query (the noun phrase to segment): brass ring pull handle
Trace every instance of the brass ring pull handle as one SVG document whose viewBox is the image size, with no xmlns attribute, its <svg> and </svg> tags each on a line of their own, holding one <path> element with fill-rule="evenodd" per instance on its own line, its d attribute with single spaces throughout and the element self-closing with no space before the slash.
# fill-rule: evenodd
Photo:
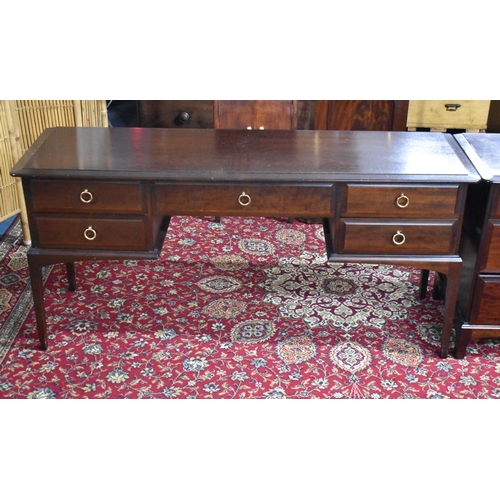
<svg viewBox="0 0 500 500">
<path fill-rule="evenodd" d="M 399 208 L 405 208 L 408 206 L 410 201 L 408 197 L 402 193 L 401 193 L 399 197 L 397 198 L 396 203 Z"/>
<path fill-rule="evenodd" d="M 80 200 L 84 203 L 88 203 L 92 202 L 93 198 L 93 197 L 92 193 L 87 190 L 89 189 L 86 189 L 80 193 Z"/>
<path fill-rule="evenodd" d="M 88 228 L 84 230 L 84 236 L 87 240 L 92 241 L 96 238 L 97 234 L 95 230 L 91 227 L 93 226 L 89 226 Z"/>
<path fill-rule="evenodd" d="M 248 206 L 251 202 L 251 197 L 247 194 L 244 192 L 239 195 L 238 200 L 239 204 L 243 206 Z"/>
<path fill-rule="evenodd" d="M 394 244 L 398 245 L 402 245 L 405 241 L 405 236 L 402 232 L 398 230 L 393 236 L 392 239 Z"/>
</svg>

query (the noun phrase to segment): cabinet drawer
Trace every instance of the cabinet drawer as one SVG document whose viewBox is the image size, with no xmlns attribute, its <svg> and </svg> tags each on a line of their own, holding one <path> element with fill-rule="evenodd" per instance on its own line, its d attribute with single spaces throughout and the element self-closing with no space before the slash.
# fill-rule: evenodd
<svg viewBox="0 0 500 500">
<path fill-rule="evenodd" d="M 38 212 L 58 212 L 120 214 L 141 214 L 145 212 L 144 194 L 140 183 L 124 183 L 85 181 L 79 180 L 73 181 L 36 180 L 32 182 L 34 210 Z"/>
<path fill-rule="evenodd" d="M 491 195 L 493 200 L 490 214 L 490 218 L 496 219 L 500 219 L 500 185 L 494 185 L 492 188 L 492 193 Z"/>
<path fill-rule="evenodd" d="M 310 185 L 306 186 L 286 185 L 232 185 L 164 184 L 156 184 L 153 203 L 155 213 L 165 215 L 193 215 L 197 214 L 230 215 L 329 217 L 332 213 L 332 185 Z"/>
<path fill-rule="evenodd" d="M 488 221 L 486 227 L 485 233 L 483 237 L 484 239 L 484 243 L 483 258 L 480 267 L 480 271 L 485 272 L 500 272 L 500 221 Z"/>
<path fill-rule="evenodd" d="M 433 128 L 483 129 L 486 129 L 490 104 L 490 100 L 410 100 L 409 105 L 407 123 L 407 127 L 412 128 L 416 127 Z M 459 105 L 455 109 L 454 104 Z"/>
<path fill-rule="evenodd" d="M 500 325 L 500 276 L 479 275 L 477 279 L 471 316 L 471 324 L 485 324 L 489 325 L 496 324 Z"/>
<path fill-rule="evenodd" d="M 385 216 L 398 217 L 452 217 L 456 215 L 457 197 L 459 190 L 458 185 L 439 186 L 405 185 L 369 185 L 349 184 L 344 187 L 343 198 L 343 205 L 340 215 L 350 217 L 381 217 Z"/>
<path fill-rule="evenodd" d="M 377 221 L 369 219 L 341 219 L 339 240 L 336 245 L 338 253 L 361 254 L 415 255 L 440 254 L 454 254 L 456 245 L 456 229 L 458 222 L 453 220 L 447 221 L 442 220 L 423 222 L 405 222 L 381 220 Z"/>
<path fill-rule="evenodd" d="M 39 236 L 39 246 L 43 248 L 62 248 L 132 250 L 148 250 L 148 233 L 145 220 L 141 217 L 124 219 L 98 218 L 87 217 L 83 218 L 48 216 L 41 216 L 36 218 L 36 223 Z"/>
</svg>

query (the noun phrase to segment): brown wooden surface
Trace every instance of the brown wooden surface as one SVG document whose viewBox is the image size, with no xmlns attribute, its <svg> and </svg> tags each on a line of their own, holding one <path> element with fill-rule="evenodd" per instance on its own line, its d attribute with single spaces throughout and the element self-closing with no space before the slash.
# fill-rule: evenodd
<svg viewBox="0 0 500 500">
<path fill-rule="evenodd" d="M 425 221 L 413 222 L 382 219 L 351 219 L 340 219 L 340 233 L 336 243 L 336 249 L 339 253 L 358 254 L 414 255 L 442 255 L 454 253 L 456 237 L 457 221 L 451 220 Z M 405 237 L 404 243 L 400 245 L 395 244 L 393 239 L 398 232 Z"/>
<path fill-rule="evenodd" d="M 451 337 L 451 329 L 462 260 L 457 253 L 459 230 L 463 215 L 465 184 L 476 182 L 479 177 L 454 139 L 448 134 L 388 132 L 268 130 L 158 129 L 137 128 L 83 129 L 59 128 L 46 131 L 13 170 L 13 175 L 22 177 L 33 241 L 28 257 L 41 347 L 47 348 L 47 334 L 43 301 L 43 285 L 40 271 L 43 266 L 59 262 L 67 263 L 69 288 L 75 288 L 73 261 L 95 259 L 156 258 L 159 254 L 170 216 L 185 213 L 201 215 L 205 214 L 284 215 L 319 217 L 325 219 L 325 240 L 329 260 L 340 262 L 354 261 L 415 266 L 445 274 L 447 278 L 440 356 L 446 357 Z M 376 200 L 366 218 L 340 217 L 342 200 L 352 187 L 355 208 L 368 212 L 369 204 L 360 201 L 357 183 L 364 198 Z M 402 189 L 411 195 L 413 217 L 404 217 L 394 210 L 394 198 Z M 95 191 L 95 204 L 80 204 L 79 198 L 82 188 Z M 403 230 L 408 241 L 403 245 L 393 244 L 394 232 Z M 89 241 L 84 235 L 90 226 L 96 233 L 96 240 Z M 61 200 L 52 200 L 47 195 L 53 185 Z M 118 206 L 121 195 L 132 198 L 123 202 L 125 213 Z M 422 206 L 433 202 L 439 207 L 435 212 Z M 113 206 L 117 213 L 106 213 Z"/>
<path fill-rule="evenodd" d="M 148 128 L 152 127 L 159 128 L 214 128 L 214 101 L 198 100 L 143 100 L 137 101 L 138 115 L 138 126 Z M 314 129 L 315 120 L 316 100 L 298 100 L 295 112 L 296 125 L 295 129 L 310 130 Z"/>
<path fill-rule="evenodd" d="M 89 248 L 93 249 L 142 250 L 148 250 L 150 246 L 148 235 L 149 231 L 142 218 L 108 218 L 98 217 L 94 218 L 86 217 L 66 217 L 60 216 L 36 216 L 37 233 L 39 237 L 37 242 L 38 246 L 45 248 L 73 248 L 82 249 Z M 84 231 L 90 227 L 95 231 L 96 237 L 91 241 L 85 238 Z"/>
<path fill-rule="evenodd" d="M 500 100 L 491 100 L 489 110 L 487 122 L 487 132 L 496 133 L 500 133 Z"/>
<path fill-rule="evenodd" d="M 481 182 L 469 188 L 460 249 L 464 262 L 464 271 L 460 280 L 456 321 L 456 327 L 458 335 L 455 352 L 456 358 L 464 358 L 470 340 L 494 337 L 500 337 L 500 222 L 499 218 L 500 210 L 500 135 L 487 133 L 485 134 L 460 134 L 456 136 L 457 141 L 469 157 L 483 178 Z"/>
<path fill-rule="evenodd" d="M 178 128 L 214 128 L 214 119 L 213 100 L 140 100 L 138 104 L 139 123 L 141 127 Z"/>
<path fill-rule="evenodd" d="M 14 176 L 34 176 L 42 178 L 123 180 L 127 179 L 219 182 L 245 181 L 306 182 L 352 182 L 356 181 L 385 183 L 410 182 L 436 183 L 477 182 L 479 176 L 462 150 L 450 134 L 432 134 L 423 132 L 311 131 L 306 130 L 282 131 L 119 128 L 55 128 L 46 130 L 11 171 Z"/>
<path fill-rule="evenodd" d="M 477 288 L 475 292 L 475 298 L 471 314 L 470 323 L 480 325 L 500 325 L 500 309 L 499 305 L 500 291 L 500 276 L 496 275 L 478 275 Z"/>
<path fill-rule="evenodd" d="M 405 131 L 408 111 L 408 105 L 409 101 L 391 100 L 332 100 L 330 101 L 317 101 L 316 110 L 316 117 L 315 128 L 329 130 L 360 130 L 383 131 Z"/>
<path fill-rule="evenodd" d="M 156 183 L 154 189 L 154 199 L 153 212 L 159 214 L 194 215 L 244 215 L 249 214 L 267 216 L 276 216 L 327 217 L 332 215 L 332 198 L 333 192 L 331 184 L 323 185 L 264 185 L 239 183 L 234 185 L 226 184 L 201 185 L 197 184 L 166 184 Z M 239 202 L 240 195 L 244 206 Z"/>
<path fill-rule="evenodd" d="M 214 100 L 214 126 L 218 129 L 286 130 L 297 129 L 297 101 L 289 100 Z"/>
<path fill-rule="evenodd" d="M 36 180 L 32 182 L 34 203 L 33 209 L 38 212 L 94 213 L 103 214 L 140 214 L 146 212 L 144 191 L 140 182 L 99 182 L 88 180 L 79 182 Z M 82 201 L 81 196 L 85 200 L 91 200 L 87 203 Z"/>
<path fill-rule="evenodd" d="M 457 205 L 458 185 L 434 186 L 404 184 L 400 185 L 357 185 L 348 184 L 344 192 L 344 202 L 340 215 L 352 217 L 368 216 L 374 212 L 382 216 L 405 217 L 451 217 L 457 215 Z M 405 196 L 408 200 L 400 201 L 400 205 L 408 205 L 400 207 L 397 203 L 400 196 Z"/>
<path fill-rule="evenodd" d="M 500 221 L 493 222 L 488 219 L 484 232 L 484 241 L 483 246 L 479 260 L 478 270 L 483 273 L 500 273 Z M 500 295 L 499 297 L 499 310 L 500 308 Z"/>
<path fill-rule="evenodd" d="M 490 218 L 495 219 L 500 219 L 500 186 L 496 185 L 495 185 L 493 189 L 492 196 L 491 210 L 490 214 Z"/>
</svg>

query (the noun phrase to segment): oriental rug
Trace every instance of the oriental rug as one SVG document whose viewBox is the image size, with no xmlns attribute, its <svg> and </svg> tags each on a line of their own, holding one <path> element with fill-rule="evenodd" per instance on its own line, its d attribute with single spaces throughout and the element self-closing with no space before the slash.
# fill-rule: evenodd
<svg viewBox="0 0 500 500">
<path fill-rule="evenodd" d="M 45 302 L 49 334 L 49 350 L 39 350 L 26 258 L 27 247 L 22 245 L 19 220 L 10 228 L 0 241 L 0 398 L 151 398 L 348 399 L 500 398 L 500 345 L 497 339 L 472 342 L 464 360 L 438 358 L 443 303 L 431 299 L 432 272 L 426 299 L 418 298 L 419 270 L 385 265 L 333 264 L 327 262 L 322 227 L 299 220 L 263 218 L 222 217 L 220 223 L 209 217 L 173 217 L 159 260 L 151 261 L 117 261 L 76 263 L 77 291 L 68 293 L 64 264 L 46 268 Z"/>
</svg>

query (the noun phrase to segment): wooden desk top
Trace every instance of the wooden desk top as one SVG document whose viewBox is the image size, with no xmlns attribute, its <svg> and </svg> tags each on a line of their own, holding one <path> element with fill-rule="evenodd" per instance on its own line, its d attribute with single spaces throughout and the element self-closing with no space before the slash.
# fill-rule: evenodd
<svg viewBox="0 0 500 500">
<path fill-rule="evenodd" d="M 10 173 L 14 176 L 58 178 L 129 179 L 218 182 L 248 181 L 255 182 L 343 182 L 347 181 L 368 182 L 477 182 L 480 177 L 455 139 L 449 134 L 421 132 L 324 131 L 306 130 L 284 131 L 253 131 L 201 129 L 119 128 L 47 128 Z"/>
<path fill-rule="evenodd" d="M 483 179 L 495 183 L 500 183 L 500 134 L 486 134 L 466 133 L 455 135 L 456 139 L 462 147 L 477 170 Z"/>
</svg>

